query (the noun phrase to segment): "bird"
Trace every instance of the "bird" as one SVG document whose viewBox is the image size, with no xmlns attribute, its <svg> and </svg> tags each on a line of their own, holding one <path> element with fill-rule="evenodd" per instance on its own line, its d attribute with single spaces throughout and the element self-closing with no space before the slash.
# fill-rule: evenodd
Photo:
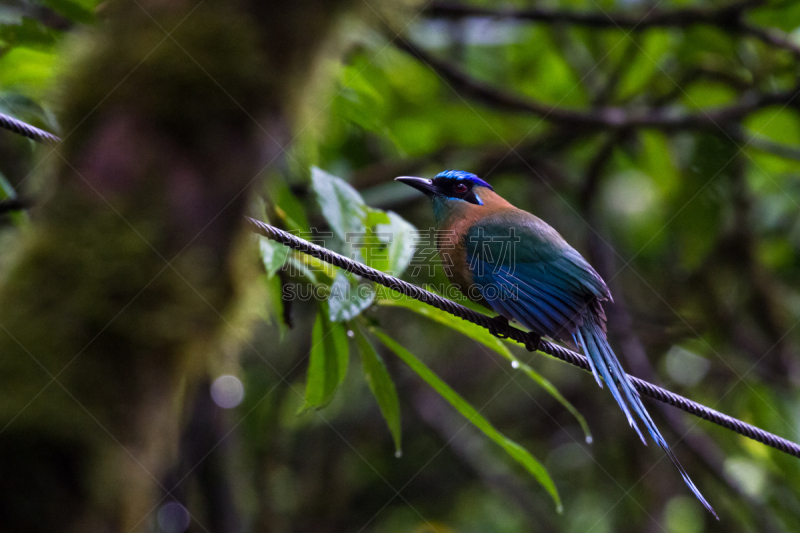
<svg viewBox="0 0 800 533">
<path fill-rule="evenodd" d="M 398 181 L 417 189 L 430 198 L 436 223 L 436 240 L 439 253 L 448 265 L 445 272 L 452 283 L 469 299 L 488 307 L 505 320 L 516 321 L 540 337 L 544 336 L 580 348 L 588 359 L 591 371 L 600 387 L 605 383 L 633 429 L 646 446 L 647 442 L 634 416 L 638 418 L 657 445 L 663 450 L 678 470 L 685 483 L 707 510 L 719 520 L 717 514 L 693 482 L 663 437 L 608 342 L 603 302 L 614 302 L 609 288 L 593 267 L 553 228 L 535 215 L 517 208 L 497 194 L 489 183 L 467 171 L 447 170 L 430 179 L 408 176 L 396 177 Z"/>
</svg>

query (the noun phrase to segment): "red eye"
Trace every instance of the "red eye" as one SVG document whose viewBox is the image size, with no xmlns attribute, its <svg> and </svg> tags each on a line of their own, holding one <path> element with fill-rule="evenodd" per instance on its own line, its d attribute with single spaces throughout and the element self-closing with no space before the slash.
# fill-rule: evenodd
<svg viewBox="0 0 800 533">
<path fill-rule="evenodd" d="M 454 186 L 454 191 L 457 193 L 462 194 L 467 192 L 468 188 L 466 184 L 463 183 L 459 183 Z"/>
</svg>

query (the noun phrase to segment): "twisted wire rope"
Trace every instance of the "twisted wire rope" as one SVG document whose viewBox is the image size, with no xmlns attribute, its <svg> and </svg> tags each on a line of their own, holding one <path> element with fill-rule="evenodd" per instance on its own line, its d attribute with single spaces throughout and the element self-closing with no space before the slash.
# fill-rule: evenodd
<svg viewBox="0 0 800 533">
<path fill-rule="evenodd" d="M 566 348 L 535 336 L 513 326 L 449 300 L 427 290 L 377 270 L 330 250 L 314 244 L 273 226 L 246 216 L 252 231 L 267 238 L 374 282 L 465 320 L 485 328 L 498 337 L 512 339 L 532 351 L 538 350 L 587 371 L 591 371 L 588 360 L 584 356 Z M 629 376 L 637 390 L 644 395 L 672 406 L 800 459 L 800 445 L 651 383 L 633 376 Z"/>
<path fill-rule="evenodd" d="M 48 144 L 57 144 L 62 140 L 55 135 L 28 124 L 6 114 L 0 113 L 0 127 L 8 130 L 38 142 Z"/>
</svg>

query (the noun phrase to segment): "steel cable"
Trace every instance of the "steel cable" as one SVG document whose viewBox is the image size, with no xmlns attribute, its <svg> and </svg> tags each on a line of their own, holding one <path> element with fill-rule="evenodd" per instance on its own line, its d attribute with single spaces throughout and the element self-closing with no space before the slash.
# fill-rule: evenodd
<svg viewBox="0 0 800 533">
<path fill-rule="evenodd" d="M 517 328 L 503 321 L 485 315 L 419 287 L 355 261 L 330 250 L 304 240 L 292 234 L 260 221 L 247 217 L 252 230 L 258 234 L 374 282 L 485 328 L 498 337 L 511 339 L 526 346 L 531 351 L 537 350 L 590 372 L 588 360 L 582 355 Z M 795 457 L 800 457 L 800 445 L 648 382 L 630 375 L 635 387 L 641 394 L 665 403 Z"/>
<path fill-rule="evenodd" d="M 59 137 L 14 118 L 6 114 L 0 113 L 0 127 L 21 135 L 38 142 L 49 144 L 58 144 L 61 140 Z"/>
</svg>

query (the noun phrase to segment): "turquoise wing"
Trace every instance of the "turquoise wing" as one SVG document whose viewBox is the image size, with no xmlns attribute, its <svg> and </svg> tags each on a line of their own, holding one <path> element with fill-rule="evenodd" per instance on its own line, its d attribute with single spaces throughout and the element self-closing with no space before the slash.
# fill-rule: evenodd
<svg viewBox="0 0 800 533">
<path fill-rule="evenodd" d="M 472 226 L 465 237 L 468 263 L 473 282 L 487 303 L 499 314 L 515 320 L 539 334 L 555 339 L 570 339 L 584 322 L 588 313 L 595 312 L 604 318 L 600 301 L 610 299 L 610 293 L 602 279 L 577 251 L 568 245 L 558 233 L 545 223 L 529 214 L 520 211 L 487 219 Z"/>
</svg>

